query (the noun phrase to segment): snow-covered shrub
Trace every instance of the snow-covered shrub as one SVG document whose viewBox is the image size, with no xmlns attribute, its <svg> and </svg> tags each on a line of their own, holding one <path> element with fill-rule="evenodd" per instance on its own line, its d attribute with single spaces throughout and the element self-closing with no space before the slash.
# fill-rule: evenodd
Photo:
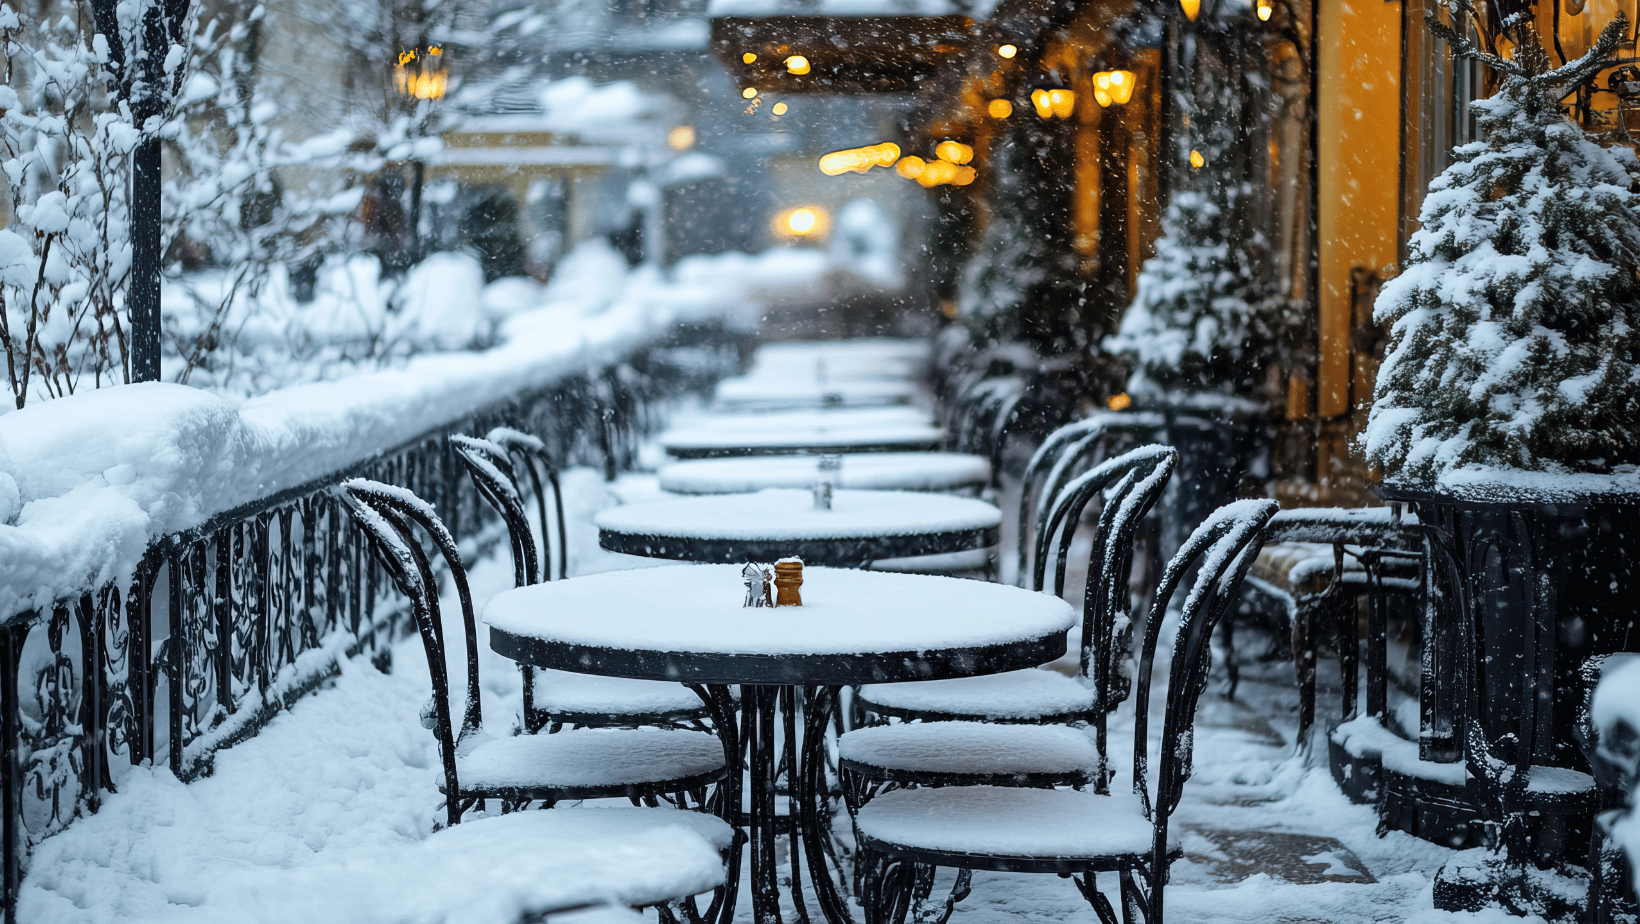
<svg viewBox="0 0 1640 924">
<path fill-rule="evenodd" d="M 1176 189 L 1162 217 L 1162 236 L 1138 275 L 1135 298 L 1124 314 L 1118 332 L 1102 341 L 1104 349 L 1130 363 L 1129 393 L 1154 400 L 1185 401 L 1204 394 L 1255 397 L 1288 340 L 1300 311 L 1283 295 L 1268 269 L 1268 245 L 1248 214 L 1254 192 L 1247 152 L 1250 88 L 1245 85 L 1247 69 L 1237 55 L 1247 54 L 1236 32 L 1227 32 L 1232 51 L 1215 53 L 1194 39 L 1188 43 L 1190 75 L 1181 82 L 1176 98 L 1188 118 L 1191 149 L 1202 156 L 1199 164 L 1179 165 Z"/>
<path fill-rule="evenodd" d="M 1432 182 L 1404 272 L 1384 287 L 1375 306 L 1375 320 L 1390 327 L 1390 345 L 1378 376 L 1365 445 L 1367 456 L 1392 480 L 1429 481 L 1458 468 L 1607 473 L 1640 462 L 1635 426 L 1640 419 L 1640 196 L 1635 192 L 1640 166 L 1631 150 L 1602 147 L 1562 114 L 1559 102 L 1573 86 L 1605 67 L 1626 26 L 1620 16 L 1585 56 L 1554 69 L 1530 25 L 1515 29 L 1520 37 L 1512 59 L 1491 56 L 1437 21 L 1431 23 L 1460 56 L 1479 58 L 1503 78 L 1497 95 L 1475 103 L 1483 139 L 1455 150 L 1456 162 Z"/>
</svg>

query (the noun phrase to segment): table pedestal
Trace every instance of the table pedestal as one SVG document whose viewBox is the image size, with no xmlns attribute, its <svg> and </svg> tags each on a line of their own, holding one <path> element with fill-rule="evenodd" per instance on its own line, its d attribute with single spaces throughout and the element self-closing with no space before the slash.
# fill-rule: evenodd
<svg viewBox="0 0 1640 924">
<path fill-rule="evenodd" d="M 828 924 L 855 924 L 837 880 L 846 878 L 836 857 L 829 820 L 826 739 L 838 703 L 838 686 L 742 685 L 738 707 L 728 686 L 689 684 L 710 710 L 730 766 L 744 768 L 744 773 L 731 773 L 722 784 L 724 803 L 745 808 L 735 814 L 736 825 L 747 837 L 750 847 L 752 911 L 755 924 L 783 924 L 780 906 L 780 869 L 775 842 L 782 833 L 789 836 L 789 869 L 791 898 L 798 924 L 810 924 L 804 881 Z M 734 912 L 733 890 L 739 875 L 739 851 L 730 857 L 730 890 L 717 924 L 729 924 Z"/>
</svg>

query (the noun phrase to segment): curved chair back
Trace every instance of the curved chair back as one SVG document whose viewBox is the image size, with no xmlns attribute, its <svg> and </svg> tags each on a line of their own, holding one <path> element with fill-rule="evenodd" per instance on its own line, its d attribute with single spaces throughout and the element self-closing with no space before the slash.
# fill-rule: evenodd
<svg viewBox="0 0 1640 924">
<path fill-rule="evenodd" d="M 561 483 L 559 473 L 544 443 L 534 436 L 512 428 L 497 427 L 486 433 L 486 439 L 505 450 L 514 463 L 513 469 L 515 473 L 520 469 L 527 473 L 534 493 L 542 540 L 541 557 L 541 572 L 543 582 L 553 580 L 551 564 L 551 548 L 548 513 L 543 480 L 552 487 L 557 537 L 558 579 L 567 578 L 567 528 Z"/>
<path fill-rule="evenodd" d="M 448 824 L 460 823 L 461 803 L 455 757 L 462 742 L 482 728 L 475 614 L 467 578 L 455 541 L 429 504 L 407 490 L 365 479 L 353 479 L 339 486 L 340 498 L 368 539 L 372 553 L 401 592 L 408 596 L 428 661 L 433 696 L 423 718 L 437 739 L 446 786 Z M 450 705 L 445 643 L 436 580 L 430 561 L 414 534 L 413 525 L 420 528 L 431 540 L 450 569 L 462 609 L 466 654 L 467 687 L 459 732 L 454 728 Z"/>
<path fill-rule="evenodd" d="M 1022 478 L 1017 521 L 1016 582 L 1026 587 L 1027 568 L 1031 566 L 1030 553 L 1039 549 L 1052 504 L 1059 496 L 1077 466 L 1091 459 L 1096 461 L 1112 453 L 1119 440 L 1149 439 L 1163 423 L 1158 414 L 1099 412 L 1085 419 L 1068 424 L 1052 432 L 1031 456 Z"/>
<path fill-rule="evenodd" d="M 1064 488 L 1048 519 L 1048 528 L 1038 535 L 1035 586 L 1042 589 L 1048 542 L 1061 522 L 1066 524 L 1057 548 L 1054 595 L 1062 595 L 1068 553 L 1077 520 L 1094 496 L 1105 495 L 1096 529 L 1083 602 L 1082 631 L 1080 641 L 1079 674 L 1091 682 L 1098 698 L 1092 718 L 1100 761 L 1095 790 L 1104 792 L 1108 790 L 1107 714 L 1128 697 L 1127 673 L 1118 669 L 1128 647 L 1120 643 L 1130 628 L 1130 588 L 1134 535 L 1140 523 L 1160 498 L 1177 463 L 1178 451 L 1169 446 L 1151 445 L 1136 449 L 1097 465 Z"/>
<path fill-rule="evenodd" d="M 1166 567 L 1148 618 L 1138 665 L 1139 675 L 1135 707 L 1133 787 L 1155 824 L 1153 869 L 1166 871 L 1168 819 L 1177 806 L 1192 768 L 1192 726 L 1199 697 L 1206 685 L 1211 664 L 1210 637 L 1219 620 L 1236 601 L 1243 578 L 1262 547 L 1268 522 L 1280 505 L 1271 499 L 1235 501 L 1216 510 L 1193 532 Z M 1154 799 L 1148 789 L 1148 710 L 1155 654 L 1171 599 L 1193 567 L 1199 569 L 1182 605 L 1170 667 Z M 1157 883 L 1150 896 L 1156 912 L 1146 920 L 1160 920 L 1161 883 Z"/>
<path fill-rule="evenodd" d="M 491 441 L 462 435 L 451 435 L 450 443 L 464 464 L 483 498 L 501 517 L 507 529 L 514 563 L 515 586 L 521 587 L 538 582 L 539 556 L 515 473 L 507 450 Z"/>
</svg>

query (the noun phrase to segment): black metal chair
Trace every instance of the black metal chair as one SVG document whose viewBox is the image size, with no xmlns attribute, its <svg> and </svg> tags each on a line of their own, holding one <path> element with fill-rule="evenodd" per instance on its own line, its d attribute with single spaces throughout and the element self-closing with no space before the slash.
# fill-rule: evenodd
<svg viewBox="0 0 1640 924">
<path fill-rule="evenodd" d="M 1028 462 L 1021 480 L 1016 529 L 1016 584 L 1042 590 L 1039 576 L 1035 584 L 1024 584 L 1027 573 L 1040 575 L 1040 568 L 1032 569 L 1037 560 L 1028 556 L 1046 540 L 1043 534 L 1051 508 L 1080 464 L 1101 462 L 1140 442 L 1153 441 L 1165 423 L 1159 414 L 1099 412 L 1054 430 L 1036 450 Z"/>
<path fill-rule="evenodd" d="M 523 720 L 526 731 L 557 731 L 565 727 L 628 727 L 649 726 L 704 729 L 707 710 L 699 698 L 682 684 L 578 674 L 520 665 L 523 687 Z M 519 431 L 500 428 L 490 431 L 491 440 L 455 435 L 450 440 L 486 502 L 500 515 L 508 530 L 516 585 L 520 587 L 550 579 L 551 565 L 544 565 L 550 548 L 539 548 L 527 514 L 518 474 L 520 467 L 527 471 L 537 503 L 544 546 L 549 524 L 542 480 L 543 471 L 555 494 L 560 556 L 560 577 L 565 576 L 565 527 L 560 486 L 556 471 L 546 459 L 545 448 L 539 441 Z"/>
<path fill-rule="evenodd" d="M 1181 855 L 1168 823 L 1191 773 L 1193 714 L 1210 672 L 1212 629 L 1236 601 L 1242 580 L 1262 544 L 1266 525 L 1278 506 L 1272 500 L 1245 500 L 1223 506 L 1197 528 L 1166 567 L 1147 622 L 1138 662 L 1131 796 L 1073 790 L 967 785 L 887 790 L 859 806 L 854 815 L 863 872 L 862 900 L 869 924 L 902 923 L 919 883 L 937 867 L 1056 874 L 1073 878 L 1103 924 L 1116 924 L 1116 911 L 1096 885 L 1099 872 L 1117 873 L 1124 922 L 1140 916 L 1149 924 L 1162 924 L 1164 889 L 1171 861 Z M 1200 568 L 1182 604 L 1171 664 L 1154 796 L 1149 788 L 1148 711 L 1156 646 L 1173 596 L 1193 568 Z M 953 902 L 964 897 L 965 888 L 953 894 Z M 845 794 L 856 788 L 845 781 Z"/>
<path fill-rule="evenodd" d="M 1095 654 L 1110 651 L 1110 634 L 1126 632 L 1133 536 L 1140 522 L 1162 494 L 1178 457 L 1175 449 L 1156 445 L 1138 448 L 1095 467 L 1068 485 L 1045 518 L 1051 527 L 1038 533 L 1037 585 L 1043 584 L 1048 542 L 1060 522 L 1074 524 L 1095 496 L 1108 495 L 1101 510 L 1084 600 L 1079 667 L 1075 678 L 1052 670 L 1033 669 L 960 679 L 867 685 L 860 689 L 856 703 L 868 720 L 1001 722 L 1005 723 L 1094 722 L 1102 729 L 1102 715 L 1123 697 L 1110 698 L 1101 694 L 1101 686 L 1117 675 L 1108 657 Z M 1054 585 L 1056 595 L 1063 591 L 1064 569 L 1073 531 L 1068 525 L 1059 538 Z M 920 731 L 914 734 L 929 736 L 940 733 Z M 886 737 L 888 733 L 879 732 L 870 737 Z"/>
<path fill-rule="evenodd" d="M 480 704 L 476 620 L 463 564 L 453 539 L 430 506 L 406 490 L 358 478 L 340 486 L 341 498 L 368 539 L 374 557 L 409 600 L 427 657 L 433 694 L 422 718 L 438 740 L 448 825 L 458 824 L 465 809 L 496 798 L 506 809 L 534 801 L 549 806 L 563 800 L 626 796 L 636 804 L 658 805 L 662 798 L 682 808 L 708 805 L 707 787 L 726 776 L 725 752 L 717 736 L 698 731 L 655 728 L 577 729 L 554 735 L 491 736 L 484 731 Z M 466 690 L 458 729 L 452 717 L 445 634 L 432 564 L 414 533 L 417 527 L 430 539 L 448 567 L 460 601 L 465 648 Z"/>
</svg>

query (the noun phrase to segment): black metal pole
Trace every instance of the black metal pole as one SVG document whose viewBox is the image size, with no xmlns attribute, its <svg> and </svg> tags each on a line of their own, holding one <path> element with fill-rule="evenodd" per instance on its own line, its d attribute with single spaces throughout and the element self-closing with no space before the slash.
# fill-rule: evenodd
<svg viewBox="0 0 1640 924">
<path fill-rule="evenodd" d="M 161 151 L 159 138 L 147 134 L 138 144 L 133 155 L 130 210 L 130 231 L 132 258 L 127 301 L 131 328 L 131 382 L 159 381 L 161 372 L 160 323 Z"/>
</svg>

